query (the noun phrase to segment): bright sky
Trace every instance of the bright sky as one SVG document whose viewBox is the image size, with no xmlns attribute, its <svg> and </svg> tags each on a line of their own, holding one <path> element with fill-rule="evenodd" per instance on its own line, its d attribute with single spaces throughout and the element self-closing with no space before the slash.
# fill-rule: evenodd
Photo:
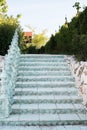
<svg viewBox="0 0 87 130">
<path fill-rule="evenodd" d="M 54 34 L 56 30 L 57 32 L 59 28 L 59 25 L 60 27 L 63 23 L 64 25 L 65 20 L 65 16 L 67 16 L 68 20 L 69 21 L 70 21 L 72 17 L 76 14 L 76 9 L 71 6 L 73 6 L 75 2 L 80 2 L 81 7 L 83 8 L 84 5 L 87 6 L 87 0 L 7 0 L 7 2 L 9 7 L 8 14 L 10 15 L 12 15 L 16 16 L 17 14 L 21 14 L 22 16 L 20 20 L 22 28 L 25 30 L 23 31 L 30 31 L 26 26 L 26 25 L 30 25 L 31 27 L 35 28 L 36 32 L 38 33 L 45 29 L 49 30 L 48 31 L 49 36 L 50 34 Z"/>
</svg>

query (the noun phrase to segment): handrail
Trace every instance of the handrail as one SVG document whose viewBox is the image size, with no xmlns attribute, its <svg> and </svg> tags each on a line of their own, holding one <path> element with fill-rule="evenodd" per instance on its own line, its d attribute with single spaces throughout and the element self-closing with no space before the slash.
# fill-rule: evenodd
<svg viewBox="0 0 87 130">
<path fill-rule="evenodd" d="M 11 44 L 9 47 L 8 54 L 5 55 L 4 64 L 4 65 L 1 77 L 1 92 L 0 96 L 1 94 L 0 99 L 0 118 L 3 118 L 8 117 L 12 110 L 11 109 L 11 105 L 13 102 L 13 98 L 15 86 L 16 82 L 17 72 L 18 63 L 20 55 L 20 51 L 18 45 L 18 31 L 16 28 L 16 30 L 13 37 Z"/>
</svg>

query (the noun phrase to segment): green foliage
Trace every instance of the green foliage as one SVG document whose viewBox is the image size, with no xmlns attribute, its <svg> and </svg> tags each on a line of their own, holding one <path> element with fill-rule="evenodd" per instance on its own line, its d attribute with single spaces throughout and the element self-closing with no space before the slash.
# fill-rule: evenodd
<svg viewBox="0 0 87 130">
<path fill-rule="evenodd" d="M 8 8 L 6 1 L 7 0 L 0 0 L 0 13 L 6 13 Z"/>
<path fill-rule="evenodd" d="M 76 35 L 73 39 L 72 44 L 73 42 L 73 51 L 79 61 L 80 60 L 86 61 L 87 59 L 87 33 L 86 35 L 84 34 L 80 35 Z"/>
<path fill-rule="evenodd" d="M 74 2 L 76 3 L 72 6 L 76 8 L 77 12 L 76 16 L 77 15 L 78 16 L 80 12 L 79 10 L 81 7 L 80 8 L 80 3 L 78 2 Z"/>
<path fill-rule="evenodd" d="M 37 48 L 36 50 L 35 46 L 31 46 L 27 49 L 27 53 L 30 54 L 37 54 Z"/>
<path fill-rule="evenodd" d="M 13 36 L 16 29 L 17 28 L 19 28 L 18 34 L 19 32 L 19 44 L 22 39 L 22 31 L 20 26 L 19 19 L 21 15 L 19 13 L 15 19 L 13 16 L 9 16 L 6 14 L 8 7 L 7 2 L 6 4 L 6 0 L 0 0 L 0 55 L 5 55 L 6 54 L 10 44 L 11 44 L 11 41 Z"/>
<path fill-rule="evenodd" d="M 38 50 L 38 54 L 44 54 L 45 52 L 45 47 L 43 46 L 39 49 Z"/>
<path fill-rule="evenodd" d="M 87 6 L 84 11 L 80 13 L 78 14 L 80 15 L 73 17 L 75 18 L 72 18 L 71 22 L 66 24 L 66 23 L 61 27 L 58 33 L 56 33 L 53 37 L 52 35 L 50 39 L 47 43 L 45 47 L 45 53 L 58 54 L 72 54 L 72 55 L 74 54 L 78 59 L 79 60 L 85 60 L 83 61 L 87 60 Z"/>
<path fill-rule="evenodd" d="M 42 31 L 42 32 L 38 34 L 34 34 L 32 40 L 33 44 L 34 43 L 36 47 L 36 49 L 40 49 L 41 47 L 45 45 L 48 39 L 45 33 L 45 31 Z"/>
<path fill-rule="evenodd" d="M 68 27 L 68 26 L 65 25 L 61 27 L 60 32 L 56 33 L 54 37 L 53 34 L 50 39 L 47 43 L 45 47 L 45 52 L 48 53 L 55 54 L 59 54 L 62 53 L 60 54 L 64 53 L 64 54 L 68 52 L 69 54 L 71 46 L 70 45 L 70 41 L 72 36 L 70 31 Z"/>
<path fill-rule="evenodd" d="M 6 54 L 10 44 L 11 44 L 11 41 L 14 34 L 16 28 L 19 27 L 19 23 L 17 18 L 12 17 L 14 16 L 7 17 L 9 16 L 0 15 L 0 55 L 5 55 Z"/>
<path fill-rule="evenodd" d="M 34 46 L 33 46 L 31 43 L 29 47 L 25 46 L 27 45 L 25 44 L 21 46 L 24 48 L 21 48 L 23 54 L 44 54 L 45 52 L 45 47 L 42 46 L 42 47 L 38 49 Z"/>
<path fill-rule="evenodd" d="M 57 45 L 56 42 L 54 35 L 52 35 L 50 39 L 50 41 L 48 41 L 45 47 L 45 52 L 47 53 L 51 53 L 52 54 L 57 52 L 55 52 L 56 48 Z"/>
<path fill-rule="evenodd" d="M 33 31 L 32 43 L 26 43 L 26 39 L 28 38 L 24 37 L 23 38 L 23 43 L 21 45 L 21 52 L 24 53 L 28 53 L 32 54 L 32 53 L 36 54 L 43 53 L 45 52 L 45 48 L 44 47 L 48 39 L 48 37 L 46 35 L 46 30 L 43 30 L 41 33 L 37 34 L 36 35 L 34 28 Z M 28 26 L 29 28 L 31 27 L 29 26 Z"/>
</svg>

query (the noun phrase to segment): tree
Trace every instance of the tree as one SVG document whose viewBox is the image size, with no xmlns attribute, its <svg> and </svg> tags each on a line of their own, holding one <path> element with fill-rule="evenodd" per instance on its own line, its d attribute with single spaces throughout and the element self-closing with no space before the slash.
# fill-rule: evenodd
<svg viewBox="0 0 87 130">
<path fill-rule="evenodd" d="M 15 19 L 13 16 L 9 16 L 6 14 L 8 7 L 6 1 L 7 0 L 0 0 L 0 55 L 4 55 L 7 54 L 7 50 L 9 49 L 9 46 L 11 43 L 12 38 L 17 27 L 18 29 L 19 27 L 19 33 L 18 31 L 19 37 L 19 43 L 22 38 L 22 32 L 19 21 L 20 16 L 19 13 Z"/>
<path fill-rule="evenodd" d="M 38 34 L 34 34 L 33 37 L 32 41 L 36 47 L 36 49 L 40 49 L 43 45 L 44 47 L 48 39 L 46 35 L 45 30 L 44 29 L 42 32 Z"/>
<path fill-rule="evenodd" d="M 6 54 L 10 44 L 11 44 L 11 41 L 15 31 L 15 29 L 19 27 L 20 25 L 20 24 L 17 18 L 15 18 L 12 16 L 7 17 L 9 16 L 2 16 L 0 19 L 0 55 L 5 55 Z"/>
<path fill-rule="evenodd" d="M 36 47 L 36 49 L 40 49 L 43 45 L 44 47 L 46 43 L 48 39 L 48 37 L 46 36 L 47 30 L 48 29 L 44 29 L 41 33 L 36 33 L 36 30 L 34 29 L 37 29 L 29 25 L 26 25 L 26 27 L 30 30 L 28 31 L 32 32 L 32 45 Z M 25 40 L 26 40 L 26 39 L 25 38 Z"/>
<path fill-rule="evenodd" d="M 76 8 L 77 12 L 77 16 L 78 16 L 80 11 L 78 10 L 82 7 L 80 7 L 80 3 L 78 2 L 74 2 L 76 3 L 72 6 Z"/>
<path fill-rule="evenodd" d="M 27 25 L 27 26 L 29 29 L 30 30 L 31 30 L 33 35 L 32 38 L 32 43 L 27 44 L 29 43 L 26 44 L 25 41 L 26 41 L 26 37 L 23 37 L 23 43 L 21 45 L 21 49 L 22 53 L 38 53 L 36 54 L 40 53 L 43 53 L 45 51 L 44 48 L 45 45 L 48 39 L 48 37 L 46 35 L 47 30 L 46 29 L 42 31 L 42 32 L 37 34 L 36 32 L 35 34 L 35 28 L 30 27 L 32 26 Z"/>
<path fill-rule="evenodd" d="M 30 54 L 37 54 L 38 52 L 38 50 L 34 47 L 36 46 L 29 46 L 31 47 L 27 48 L 27 53 Z"/>
<path fill-rule="evenodd" d="M 7 0 L 0 0 L 0 13 L 6 13 L 8 8 L 6 1 Z"/>
<path fill-rule="evenodd" d="M 56 53 L 57 43 L 54 35 L 51 35 L 51 37 L 49 41 L 47 43 L 45 47 L 45 53 L 55 54 Z"/>
</svg>

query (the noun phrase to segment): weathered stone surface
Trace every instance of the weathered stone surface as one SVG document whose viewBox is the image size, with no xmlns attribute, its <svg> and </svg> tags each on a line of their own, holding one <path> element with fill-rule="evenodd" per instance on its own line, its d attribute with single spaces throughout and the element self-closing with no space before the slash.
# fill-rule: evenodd
<svg viewBox="0 0 87 130">
<path fill-rule="evenodd" d="M 16 126 L 15 129 L 20 130 L 49 130 L 78 130 L 82 128 L 79 126 L 86 125 L 87 125 L 87 120 L 86 115 L 87 111 L 85 107 L 82 103 L 82 98 L 78 96 L 78 88 L 76 88 L 74 76 L 67 65 L 63 55 L 21 55 L 20 57 L 20 61 L 19 66 L 20 70 L 18 70 L 17 78 L 16 83 L 15 90 L 14 88 L 15 93 L 13 96 L 14 102 L 12 105 L 12 111 L 11 115 L 7 118 L 3 119 L 0 120 L 0 125 L 5 126 L 6 124 L 7 129 L 10 128 L 14 128 L 11 126 Z M 76 64 L 75 69 L 79 68 L 78 67 L 77 61 Z"/>
<path fill-rule="evenodd" d="M 3 118 L 8 117 L 9 113 L 11 113 L 11 104 L 13 103 L 13 99 L 14 91 L 16 80 L 17 72 L 17 68 L 19 59 L 20 53 L 18 46 L 18 37 L 17 30 L 16 30 L 14 35 L 10 46 L 9 45 L 8 53 L 3 57 L 5 58 L 1 57 L 0 55 L 0 62 L 1 60 L 0 69 L 2 69 L 2 73 L 0 75 L 0 82 L 1 80 L 0 85 L 0 118 Z M 4 62 L 3 60 L 4 59 Z"/>
<path fill-rule="evenodd" d="M 9 116 L 10 112 L 9 109 L 10 111 L 10 105 L 8 99 L 4 96 L 6 95 L 1 95 L 0 98 L 0 119 L 3 118 L 7 118 Z"/>
<path fill-rule="evenodd" d="M 83 104 L 86 105 L 87 105 L 87 62 L 83 62 L 83 61 L 80 62 L 76 61 L 75 57 L 73 56 L 65 56 L 65 58 L 68 64 L 71 69 L 72 73 L 75 74 L 76 78 L 77 87 L 79 88 L 79 94 L 82 96 L 83 100 Z"/>
</svg>

